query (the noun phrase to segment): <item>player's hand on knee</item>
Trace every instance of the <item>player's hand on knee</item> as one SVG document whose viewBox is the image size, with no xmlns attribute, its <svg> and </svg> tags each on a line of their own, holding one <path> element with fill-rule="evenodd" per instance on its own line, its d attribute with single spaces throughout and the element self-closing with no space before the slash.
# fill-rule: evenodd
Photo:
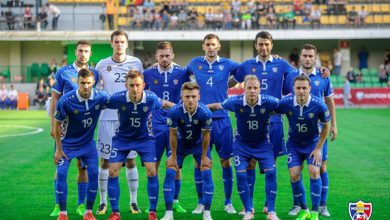
<svg viewBox="0 0 390 220">
<path fill-rule="evenodd" d="M 65 151 L 60 150 L 56 150 L 56 151 L 54 155 L 54 162 L 56 166 L 59 160 L 60 161 L 62 157 L 66 158 L 68 161 L 68 159 L 65 153 L 63 152 Z"/>
<path fill-rule="evenodd" d="M 310 155 L 310 157 L 313 157 L 313 164 L 315 165 L 319 165 L 321 163 L 322 157 L 322 153 L 320 149 L 316 148 L 315 148 Z"/>
<path fill-rule="evenodd" d="M 169 157 L 166 162 L 166 168 L 170 168 L 175 170 L 176 172 L 178 168 L 176 159 L 175 159 L 171 157 Z"/>
<path fill-rule="evenodd" d="M 207 169 L 211 169 L 212 167 L 212 162 L 209 157 L 205 156 L 201 158 L 201 164 L 200 168 L 202 171 Z"/>
</svg>

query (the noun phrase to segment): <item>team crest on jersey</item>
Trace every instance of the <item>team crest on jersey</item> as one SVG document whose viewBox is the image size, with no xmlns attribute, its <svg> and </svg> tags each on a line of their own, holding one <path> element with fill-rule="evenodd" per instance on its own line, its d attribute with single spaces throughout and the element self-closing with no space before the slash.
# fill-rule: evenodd
<svg viewBox="0 0 390 220">
<path fill-rule="evenodd" d="M 245 109 L 241 108 L 239 109 L 240 113 L 243 113 L 245 111 L 243 110 Z"/>
<path fill-rule="evenodd" d="M 180 123 L 183 124 L 186 122 L 183 120 L 181 120 Z"/>
<path fill-rule="evenodd" d="M 154 84 L 158 84 L 158 80 L 155 79 L 153 82 Z"/>
<path fill-rule="evenodd" d="M 291 117 L 293 114 L 290 110 L 288 113 Z"/>
<path fill-rule="evenodd" d="M 256 68 L 252 68 L 252 73 L 255 73 L 256 72 Z"/>
<path fill-rule="evenodd" d="M 311 120 L 314 116 L 314 113 L 309 113 L 308 115 Z"/>
<path fill-rule="evenodd" d="M 221 70 L 219 71 L 223 71 L 224 67 L 223 65 L 220 65 L 217 67 Z"/>
<path fill-rule="evenodd" d="M 146 112 L 148 111 L 148 107 L 146 105 L 144 108 L 143 106 L 143 111 Z"/>
<path fill-rule="evenodd" d="M 100 105 L 96 105 L 95 108 L 95 110 L 98 110 L 100 107 Z"/>
<path fill-rule="evenodd" d="M 326 117 L 329 117 L 330 113 L 329 111 L 326 111 L 325 114 Z"/>
<path fill-rule="evenodd" d="M 278 69 L 277 67 L 273 67 L 272 70 L 274 73 L 277 73 Z"/>
<path fill-rule="evenodd" d="M 126 106 L 122 106 L 121 109 L 122 111 L 126 111 Z"/>
<path fill-rule="evenodd" d="M 209 120 L 206 120 L 205 124 L 208 126 L 210 126 L 212 122 L 212 119 L 207 119 Z"/>
<path fill-rule="evenodd" d="M 76 115 L 80 112 L 76 109 L 74 111 L 75 116 Z"/>
<path fill-rule="evenodd" d="M 261 108 L 260 111 L 261 114 L 263 114 L 267 111 L 266 110 L 265 108 Z"/>
<path fill-rule="evenodd" d="M 359 201 L 355 203 L 349 203 L 349 215 L 352 220 L 369 220 L 371 216 L 372 212 L 372 203 L 366 203 L 360 200 L 361 201 Z"/>
<path fill-rule="evenodd" d="M 317 86 L 319 86 L 320 82 L 317 80 L 313 83 Z"/>
<path fill-rule="evenodd" d="M 167 123 L 170 127 L 172 124 L 172 120 L 169 118 L 167 118 Z"/>
<path fill-rule="evenodd" d="M 198 67 L 199 70 L 202 70 L 203 68 L 200 64 Z"/>
<path fill-rule="evenodd" d="M 199 120 L 195 119 L 194 118 L 193 122 L 195 125 L 199 124 Z"/>
<path fill-rule="evenodd" d="M 108 65 L 106 70 L 109 72 L 113 69 L 112 68 L 110 65 Z"/>
<path fill-rule="evenodd" d="M 174 79 L 173 81 L 174 85 L 177 85 L 179 81 L 178 79 Z"/>
<path fill-rule="evenodd" d="M 72 76 L 71 81 L 75 83 L 76 82 L 77 82 L 76 78 L 74 76 L 73 78 Z"/>
</svg>

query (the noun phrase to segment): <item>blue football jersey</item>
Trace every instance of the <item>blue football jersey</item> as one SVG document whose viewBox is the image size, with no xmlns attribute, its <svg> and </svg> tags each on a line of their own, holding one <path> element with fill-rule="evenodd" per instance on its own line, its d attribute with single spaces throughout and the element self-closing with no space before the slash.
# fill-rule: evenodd
<svg viewBox="0 0 390 220">
<path fill-rule="evenodd" d="M 192 115 L 185 110 L 183 103 L 180 103 L 171 108 L 168 113 L 167 123 L 170 128 L 178 128 L 178 142 L 187 147 L 199 146 L 202 141 L 202 129 L 206 129 L 210 130 L 212 126 L 212 112 L 202 103 L 198 102 L 198 105 L 196 111 Z"/>
<path fill-rule="evenodd" d="M 311 94 L 314 96 L 321 98 L 329 97 L 334 95 L 334 89 L 329 78 L 322 78 L 321 73 L 319 69 L 314 69 L 313 72 L 308 75 L 311 81 Z M 296 77 L 301 74 L 304 74 L 301 68 L 299 70 L 294 72 L 291 74 L 289 74 L 286 80 L 286 86 L 288 90 L 289 93 L 294 93 L 293 85 L 295 77 Z"/>
<path fill-rule="evenodd" d="M 278 104 L 278 99 L 272 96 L 266 95 L 259 95 L 259 100 L 257 104 L 252 107 L 247 104 L 245 95 L 240 95 L 238 96 L 230 97 L 222 103 L 222 107 L 227 110 L 231 111 L 235 113 L 237 127 L 237 131 L 235 133 L 235 141 L 237 141 L 249 144 L 255 144 L 262 143 L 267 140 L 269 140 L 269 130 L 268 128 L 270 116 L 270 112 L 272 112 L 277 108 Z"/>
<path fill-rule="evenodd" d="M 210 64 L 204 56 L 200 56 L 195 58 L 191 60 L 187 67 L 187 71 L 194 75 L 195 79 L 197 83 L 200 87 L 200 101 L 205 104 L 216 103 L 220 103 L 224 101 L 228 96 L 228 86 L 229 76 L 235 74 L 238 67 L 238 63 L 230 59 L 219 57 L 213 62 Z M 213 118 L 221 118 L 228 117 L 227 111 L 223 110 L 219 110 L 214 112 L 213 113 Z"/>
<path fill-rule="evenodd" d="M 169 70 L 165 71 L 161 70 L 158 65 L 153 66 L 147 69 L 143 72 L 144 76 L 144 80 L 146 85 L 145 89 L 152 91 L 161 99 L 169 101 L 175 103 L 179 103 L 180 99 L 181 89 L 182 84 L 186 82 L 190 81 L 189 75 L 185 69 L 174 63 Z M 155 130 L 168 130 L 168 126 L 166 121 L 168 110 L 161 109 L 152 111 L 152 128 Z"/>
<path fill-rule="evenodd" d="M 96 91 L 94 88 L 89 99 L 84 99 L 79 95 L 78 90 L 74 90 L 63 95 L 59 100 L 56 107 L 55 119 L 62 122 L 62 129 L 61 140 L 63 147 L 70 148 L 77 148 L 88 144 L 93 141 L 95 127 L 96 127 L 102 109 L 103 109 L 109 98 L 108 94 L 103 91 Z"/>
<path fill-rule="evenodd" d="M 73 64 L 62 67 L 58 70 L 55 75 L 54 83 L 52 87 L 52 90 L 59 94 L 65 94 L 68 92 L 78 88 L 77 79 L 78 81 L 78 72 L 79 68 L 74 64 Z M 91 71 L 93 71 L 95 79 L 95 86 L 99 81 L 99 75 L 97 71 L 93 69 L 90 68 Z"/>
<path fill-rule="evenodd" d="M 142 100 L 138 103 L 134 103 L 131 101 L 127 90 L 123 90 L 125 91 L 118 92 L 111 96 L 108 103 L 107 102 L 107 107 L 111 109 L 118 109 L 119 128 L 116 134 L 113 138 L 124 141 L 128 141 L 132 140 L 137 141 L 151 138 L 152 139 L 154 138 L 151 131 L 147 126 L 147 122 L 151 111 L 160 109 L 162 106 L 162 100 L 157 97 L 153 92 L 149 91 L 144 91 L 143 93 Z"/>
<path fill-rule="evenodd" d="M 279 99 L 284 95 L 288 94 L 287 91 L 284 91 L 284 85 L 287 75 L 295 71 L 294 67 L 291 66 L 286 60 L 279 58 L 275 58 L 271 55 L 269 59 L 264 63 L 256 57 L 245 61 L 239 65 L 236 75 L 234 75 L 234 79 L 238 82 L 243 82 L 246 75 L 256 75 L 260 81 L 261 85 L 261 94 L 270 95 Z M 281 115 L 273 115 L 270 120 L 273 122 L 281 122 Z"/>
<path fill-rule="evenodd" d="M 277 113 L 285 114 L 288 119 L 289 123 L 289 137 L 288 141 L 291 141 L 295 145 L 303 148 L 311 146 L 317 143 L 319 139 L 319 133 L 318 122 L 325 123 L 330 120 L 330 114 L 328 109 L 326 105 L 322 99 L 314 96 L 310 96 L 308 102 L 303 106 L 301 106 L 297 103 L 295 95 L 290 95 L 285 97 L 279 102 L 279 106 L 276 110 Z"/>
</svg>

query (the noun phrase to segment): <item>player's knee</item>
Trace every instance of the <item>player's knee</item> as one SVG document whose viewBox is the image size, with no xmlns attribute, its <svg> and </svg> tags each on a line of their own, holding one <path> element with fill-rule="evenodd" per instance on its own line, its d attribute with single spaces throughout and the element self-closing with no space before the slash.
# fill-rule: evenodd
<svg viewBox="0 0 390 220">
<path fill-rule="evenodd" d="M 180 180 L 182 178 L 181 173 L 181 169 L 178 169 L 176 173 L 175 180 Z"/>
<path fill-rule="evenodd" d="M 126 163 L 126 167 L 130 169 L 135 168 L 136 167 L 136 163 L 135 159 L 127 159 Z"/>
<path fill-rule="evenodd" d="M 111 166 L 109 170 L 109 177 L 117 177 L 119 174 L 120 169 L 115 167 L 113 167 Z"/>
<path fill-rule="evenodd" d="M 67 177 L 67 170 L 63 169 L 57 169 L 57 181 L 62 182 L 62 181 L 66 181 Z"/>
<path fill-rule="evenodd" d="M 320 177 L 320 171 L 319 167 L 315 166 L 309 165 L 309 170 L 310 178 L 315 179 L 321 178 Z"/>
<path fill-rule="evenodd" d="M 156 174 L 156 170 L 155 163 L 145 163 L 146 170 L 147 172 L 147 176 L 155 176 Z"/>
<path fill-rule="evenodd" d="M 294 183 L 299 181 L 301 177 L 301 173 L 299 172 L 292 172 L 290 169 L 290 178 L 291 182 L 292 182 Z"/>
<path fill-rule="evenodd" d="M 104 169 L 108 169 L 109 167 L 109 160 L 105 159 L 102 158 L 101 161 L 101 168 Z"/>
<path fill-rule="evenodd" d="M 327 171 L 327 165 L 326 161 L 322 161 L 322 163 L 320 169 L 320 173 L 326 173 Z"/>
<path fill-rule="evenodd" d="M 229 167 L 231 167 L 231 164 L 229 159 L 221 159 L 220 162 L 221 162 L 221 166 L 224 168 Z"/>
</svg>

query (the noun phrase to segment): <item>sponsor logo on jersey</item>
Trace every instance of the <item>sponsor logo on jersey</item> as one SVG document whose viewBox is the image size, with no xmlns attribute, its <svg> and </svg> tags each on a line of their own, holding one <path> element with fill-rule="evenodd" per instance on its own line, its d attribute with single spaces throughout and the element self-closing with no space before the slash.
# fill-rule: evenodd
<svg viewBox="0 0 390 220">
<path fill-rule="evenodd" d="M 173 81 L 174 85 L 177 85 L 179 81 L 178 79 L 174 79 Z"/>
<path fill-rule="evenodd" d="M 366 203 L 360 200 L 361 201 L 359 201 L 355 203 L 349 203 L 348 209 L 351 220 L 369 220 L 371 216 L 372 212 L 372 203 Z"/>
<path fill-rule="evenodd" d="M 311 120 L 314 116 L 314 113 L 309 113 L 308 115 Z"/>
<path fill-rule="evenodd" d="M 319 86 L 320 83 L 319 80 L 317 80 L 313 83 L 317 86 Z"/>
<path fill-rule="evenodd" d="M 277 67 L 273 67 L 272 70 L 274 73 L 277 73 L 278 69 Z"/>
<path fill-rule="evenodd" d="M 109 72 L 113 69 L 112 68 L 110 65 L 108 65 L 106 70 Z"/>
<path fill-rule="evenodd" d="M 223 65 L 220 65 L 217 67 L 221 70 L 219 71 L 223 71 L 224 67 Z"/>
</svg>

